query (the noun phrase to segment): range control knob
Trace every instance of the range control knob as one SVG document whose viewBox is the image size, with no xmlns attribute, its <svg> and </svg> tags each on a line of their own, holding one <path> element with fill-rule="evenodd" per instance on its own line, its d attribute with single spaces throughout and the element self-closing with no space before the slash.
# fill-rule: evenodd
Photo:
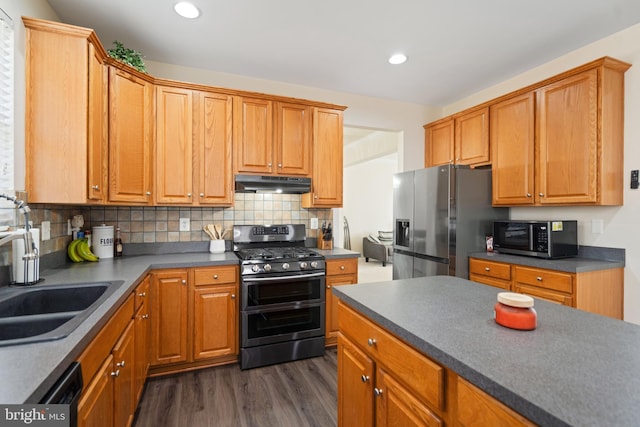
<svg viewBox="0 0 640 427">
<path fill-rule="evenodd" d="M 307 268 L 308 265 L 307 262 L 303 262 L 305 261 L 301 262 L 300 263 L 300 269 L 304 269 Z"/>
<path fill-rule="evenodd" d="M 258 272 L 259 270 L 259 266 L 257 265 L 253 265 L 251 268 L 252 271 L 254 272 Z"/>
<path fill-rule="evenodd" d="M 282 264 L 282 268 L 285 270 L 289 269 L 290 265 L 290 264 L 285 262 L 285 263 Z"/>
<path fill-rule="evenodd" d="M 316 261 L 312 261 L 311 263 L 311 267 L 314 268 L 318 268 L 318 262 Z"/>
<path fill-rule="evenodd" d="M 267 271 L 271 271 L 271 267 L 272 268 L 270 264 L 265 264 L 264 267 L 264 271 L 269 272 Z"/>
</svg>

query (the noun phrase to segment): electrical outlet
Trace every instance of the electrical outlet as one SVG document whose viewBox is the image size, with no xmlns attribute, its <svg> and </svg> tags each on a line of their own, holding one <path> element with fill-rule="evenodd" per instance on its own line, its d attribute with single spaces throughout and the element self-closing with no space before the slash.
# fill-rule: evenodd
<svg viewBox="0 0 640 427">
<path fill-rule="evenodd" d="M 46 240 L 50 240 L 50 231 L 51 233 L 50 221 L 42 221 L 41 226 L 41 238 L 43 241 Z"/>
<path fill-rule="evenodd" d="M 179 231 L 190 231 L 190 218 L 180 218 L 179 221 Z"/>
<path fill-rule="evenodd" d="M 318 218 L 311 218 L 310 221 L 310 229 L 316 230 L 317 228 L 318 230 Z"/>
</svg>

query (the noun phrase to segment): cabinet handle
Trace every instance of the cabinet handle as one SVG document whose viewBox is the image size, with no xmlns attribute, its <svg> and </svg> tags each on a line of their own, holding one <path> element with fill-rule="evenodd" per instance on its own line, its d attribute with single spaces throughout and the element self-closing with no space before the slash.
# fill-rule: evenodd
<svg viewBox="0 0 640 427">
<path fill-rule="evenodd" d="M 374 387 L 374 395 L 377 397 L 381 396 L 383 394 L 383 390 L 376 387 L 375 389 Z"/>
<path fill-rule="evenodd" d="M 326 288 L 329 289 L 331 288 L 331 285 L 327 285 Z"/>
<path fill-rule="evenodd" d="M 366 375 L 363 374 L 361 377 L 361 379 L 363 383 L 367 383 L 369 381 L 370 377 Z"/>
<path fill-rule="evenodd" d="M 235 294 L 231 294 L 231 299 L 235 299 L 236 297 L 236 295 Z"/>
<path fill-rule="evenodd" d="M 539 197 L 544 197 L 544 193 L 539 193 Z"/>
<path fill-rule="evenodd" d="M 344 264 L 343 266 L 342 264 L 340 267 L 341 270 L 344 270 L 345 268 Z"/>
<path fill-rule="evenodd" d="M 181 282 L 183 285 L 186 285 L 187 281 L 183 279 Z"/>
<path fill-rule="evenodd" d="M 151 194 L 150 190 L 149 192 L 148 190 L 146 193 L 147 196 L 150 196 Z"/>
<path fill-rule="evenodd" d="M 369 338 L 367 342 L 369 346 L 373 346 L 377 343 L 375 338 Z"/>
<path fill-rule="evenodd" d="M 486 272 L 490 271 L 490 268 L 489 267 L 485 267 L 485 271 L 488 271 Z"/>
<path fill-rule="evenodd" d="M 200 197 L 204 197 L 204 193 L 200 193 L 199 195 Z"/>
<path fill-rule="evenodd" d="M 187 197 L 192 197 L 192 194 L 191 193 L 187 193 Z"/>
<path fill-rule="evenodd" d="M 314 195 L 314 199 L 318 199 L 318 197 L 315 193 Z"/>
<path fill-rule="evenodd" d="M 268 163 L 268 167 L 271 168 L 272 168 L 272 163 Z"/>
<path fill-rule="evenodd" d="M 123 361 L 116 363 L 116 366 L 119 367 L 125 367 L 125 360 L 121 360 Z"/>
<path fill-rule="evenodd" d="M 119 369 L 114 372 L 111 372 L 111 376 L 114 377 L 118 377 L 120 373 L 120 370 Z"/>
<path fill-rule="evenodd" d="M 536 280 L 541 282 L 543 279 L 543 278 L 539 276 L 535 278 L 537 279 Z"/>
<path fill-rule="evenodd" d="M 282 164 L 280 162 L 278 165 L 278 168 L 282 168 Z"/>
<path fill-rule="evenodd" d="M 212 277 L 216 280 L 218 279 L 218 275 L 216 274 Z"/>
<path fill-rule="evenodd" d="M 532 197 L 531 193 L 527 193 L 526 196 L 527 197 L 529 198 Z"/>
<path fill-rule="evenodd" d="M 149 314 L 145 314 L 140 317 L 143 319 L 149 319 Z"/>
<path fill-rule="evenodd" d="M 99 186 L 98 185 L 94 185 L 90 187 L 94 190 L 99 190 Z"/>
<path fill-rule="evenodd" d="M 139 293 L 138 296 L 140 297 L 144 297 L 146 296 L 146 292 L 141 292 L 143 293 Z"/>
</svg>

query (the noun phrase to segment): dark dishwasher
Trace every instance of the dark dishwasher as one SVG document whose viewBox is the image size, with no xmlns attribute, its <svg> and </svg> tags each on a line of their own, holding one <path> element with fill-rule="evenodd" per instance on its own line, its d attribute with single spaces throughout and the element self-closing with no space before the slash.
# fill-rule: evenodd
<svg viewBox="0 0 640 427">
<path fill-rule="evenodd" d="M 77 427 L 77 414 L 78 402 L 82 391 L 83 385 L 81 366 L 79 362 L 73 362 L 39 403 L 44 404 L 65 404 L 69 405 L 69 427 Z"/>
</svg>

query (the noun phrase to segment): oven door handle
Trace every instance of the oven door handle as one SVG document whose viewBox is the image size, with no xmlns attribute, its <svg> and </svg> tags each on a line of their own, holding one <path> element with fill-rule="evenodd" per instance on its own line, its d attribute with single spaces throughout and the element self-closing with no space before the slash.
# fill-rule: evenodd
<svg viewBox="0 0 640 427">
<path fill-rule="evenodd" d="M 316 277 L 321 277 L 326 275 L 323 271 L 318 273 L 307 274 L 301 275 L 288 276 L 268 277 L 251 277 L 243 278 L 243 281 L 248 282 L 256 282 L 279 281 L 286 281 L 297 280 Z"/>
</svg>

